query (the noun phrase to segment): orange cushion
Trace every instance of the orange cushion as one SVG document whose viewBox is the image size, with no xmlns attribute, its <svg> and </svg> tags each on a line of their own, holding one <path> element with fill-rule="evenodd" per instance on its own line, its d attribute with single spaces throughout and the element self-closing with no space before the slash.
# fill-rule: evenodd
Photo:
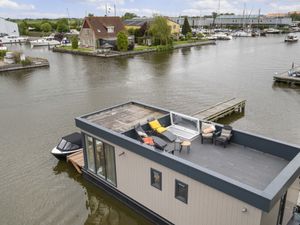
<svg viewBox="0 0 300 225">
<path fill-rule="evenodd" d="M 150 145 L 154 145 L 154 142 L 152 137 L 145 137 L 147 138 L 143 138 L 144 143 Z"/>
</svg>

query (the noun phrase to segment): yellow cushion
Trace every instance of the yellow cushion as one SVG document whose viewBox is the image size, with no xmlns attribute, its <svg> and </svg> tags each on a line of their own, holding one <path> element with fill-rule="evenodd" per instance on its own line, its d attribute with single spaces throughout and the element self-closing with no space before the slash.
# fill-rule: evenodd
<svg viewBox="0 0 300 225">
<path fill-rule="evenodd" d="M 161 127 L 162 127 L 158 120 L 154 120 L 150 122 L 149 123 L 150 127 L 154 130 L 156 130 Z"/>
<path fill-rule="evenodd" d="M 168 129 L 164 127 L 160 127 L 155 130 L 159 133 L 162 133 Z"/>
</svg>

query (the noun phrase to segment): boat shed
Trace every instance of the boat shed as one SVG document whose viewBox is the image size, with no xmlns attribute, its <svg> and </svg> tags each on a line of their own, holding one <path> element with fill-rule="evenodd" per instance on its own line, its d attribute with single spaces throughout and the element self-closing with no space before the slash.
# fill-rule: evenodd
<svg viewBox="0 0 300 225">
<path fill-rule="evenodd" d="M 138 137 L 143 134 L 138 132 L 135 125 L 139 124 L 148 136 L 156 135 L 148 122 L 154 118 L 162 125 L 169 130 L 181 129 L 181 132 L 197 131 L 206 122 L 192 117 L 157 107 L 136 102 L 129 102 L 75 118 L 76 125 L 81 131 L 84 144 L 83 154 L 84 158 L 83 176 L 88 180 L 120 200 L 128 206 L 136 210 L 156 224 L 197 225 L 201 224 L 210 225 L 288 225 L 293 224 L 295 209 L 299 208 L 297 204 L 300 186 L 299 181 L 300 151 L 299 147 L 268 138 L 235 129 L 231 130 L 233 135 L 229 144 L 225 147 L 208 142 L 201 142 L 200 133 L 191 139 L 183 142 L 191 145 L 187 148 L 176 148 L 178 138 L 182 137 L 179 132 L 176 141 L 164 141 L 168 144 L 162 149 L 142 142 Z M 223 125 L 215 124 L 217 131 L 222 131 Z"/>
<path fill-rule="evenodd" d="M 2 18 L 0 18 L 0 36 L 8 35 L 11 36 L 19 36 L 19 31 L 17 23 L 16 23 L 9 21 L 6 20 Z"/>
</svg>

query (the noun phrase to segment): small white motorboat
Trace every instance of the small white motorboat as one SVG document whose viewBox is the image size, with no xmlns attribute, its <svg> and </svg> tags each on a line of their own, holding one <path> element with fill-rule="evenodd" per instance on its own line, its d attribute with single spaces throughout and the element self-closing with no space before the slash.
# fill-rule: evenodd
<svg viewBox="0 0 300 225">
<path fill-rule="evenodd" d="M 212 36 L 216 37 L 216 40 L 232 40 L 232 36 L 228 34 L 224 33 L 217 33 Z"/>
<path fill-rule="evenodd" d="M 277 34 L 281 33 L 281 31 L 277 29 L 273 28 L 267 28 L 269 29 L 265 29 L 264 31 L 269 34 Z"/>
<path fill-rule="evenodd" d="M 63 137 L 62 138 L 58 145 L 51 150 L 51 154 L 55 156 L 56 158 L 60 159 L 64 159 L 69 155 L 77 152 L 82 151 L 83 144 L 82 143 L 82 137 L 80 133 L 76 132 L 73 133 Z"/>
<path fill-rule="evenodd" d="M 297 42 L 298 40 L 298 36 L 294 33 L 290 33 L 286 36 L 285 41 L 286 42 Z"/>
<path fill-rule="evenodd" d="M 3 44 L 7 44 L 20 43 L 24 43 L 28 41 L 28 37 L 24 37 L 13 35 L 9 35 L 1 37 L 0 38 L 0 39 L 2 43 Z"/>
<path fill-rule="evenodd" d="M 252 36 L 251 32 L 241 31 L 237 31 L 233 33 L 232 36 L 235 37 L 252 37 Z"/>
<path fill-rule="evenodd" d="M 54 46 L 62 44 L 58 41 L 54 39 L 54 36 L 47 36 L 49 37 L 45 37 L 37 40 L 31 41 L 30 40 L 31 47 L 40 46 Z"/>
</svg>

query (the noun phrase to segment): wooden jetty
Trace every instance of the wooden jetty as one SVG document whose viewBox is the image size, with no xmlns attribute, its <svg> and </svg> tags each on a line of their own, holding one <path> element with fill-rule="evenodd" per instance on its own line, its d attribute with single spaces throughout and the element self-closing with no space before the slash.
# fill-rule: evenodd
<svg viewBox="0 0 300 225">
<path fill-rule="evenodd" d="M 287 71 L 283 73 L 275 75 L 273 78 L 275 82 L 281 82 L 285 83 L 290 84 L 300 85 L 300 77 L 293 76 L 289 75 L 290 71 L 291 70 Z M 300 67 L 296 67 L 298 68 L 293 69 L 293 71 L 298 71 L 300 74 Z"/>
<path fill-rule="evenodd" d="M 82 149 L 81 151 L 74 153 L 68 156 L 67 157 L 67 162 L 71 162 L 72 164 L 75 168 L 81 175 L 82 171 L 81 171 L 84 166 L 84 162 L 83 151 Z"/>
<path fill-rule="evenodd" d="M 197 112 L 191 115 L 201 120 L 213 121 L 217 121 L 219 119 L 229 115 L 235 112 L 243 112 L 245 108 L 245 106 L 246 100 L 242 100 L 237 98 L 233 98 L 222 102 L 203 110 Z"/>
</svg>

